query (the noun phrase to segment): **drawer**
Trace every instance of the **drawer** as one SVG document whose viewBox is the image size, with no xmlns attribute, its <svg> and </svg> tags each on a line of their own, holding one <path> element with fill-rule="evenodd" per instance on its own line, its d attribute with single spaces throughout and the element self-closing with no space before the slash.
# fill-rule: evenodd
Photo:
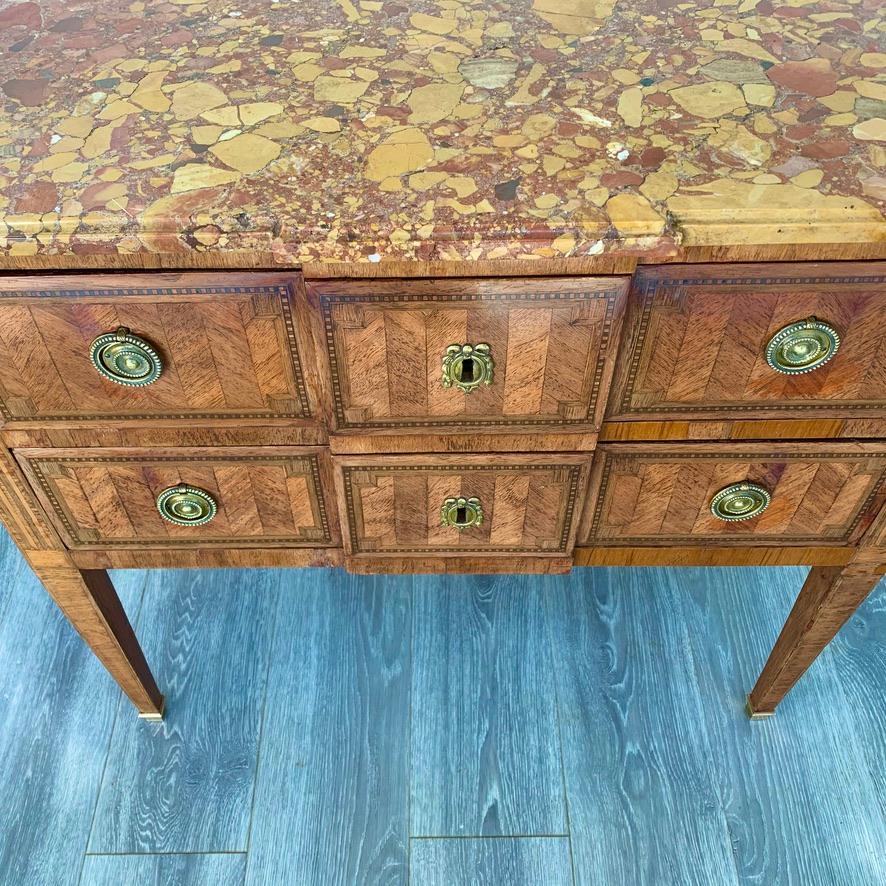
<svg viewBox="0 0 886 886">
<path fill-rule="evenodd" d="M 886 417 L 886 263 L 833 263 L 829 264 L 676 266 L 640 269 L 630 299 L 630 317 L 608 417 L 615 419 L 709 418 L 835 418 L 841 416 Z M 819 325 L 790 328 L 814 317 Z M 770 360 L 793 374 L 786 374 L 770 365 Z"/>
<path fill-rule="evenodd" d="M 8 422 L 158 419 L 304 419 L 311 411 L 301 358 L 311 350 L 302 346 L 292 311 L 292 293 L 298 278 L 292 275 L 217 273 L 0 278 L 0 411 Z M 108 373 L 136 385 L 116 383 L 97 370 L 94 360 Z M 159 377 L 151 380 L 159 364 Z"/>
<path fill-rule="evenodd" d="M 481 427 L 492 430 L 517 426 L 596 427 L 601 421 L 613 367 L 627 285 L 627 278 L 575 279 L 333 282 L 307 283 L 312 309 L 320 315 L 323 329 L 319 330 L 331 371 L 335 419 L 339 429 L 401 429 Z"/>
<path fill-rule="evenodd" d="M 70 548 L 142 548 L 294 546 L 323 547 L 338 543 L 337 520 L 333 498 L 326 491 L 331 488 L 331 467 L 324 449 L 303 447 L 230 447 L 186 450 L 171 449 L 18 449 L 14 454 L 54 524 Z M 161 516 L 160 503 L 168 515 L 191 519 L 190 525 L 179 525 Z M 201 524 L 198 518 L 209 516 L 214 504 L 216 511 L 209 521 Z"/>
<path fill-rule="evenodd" d="M 632 444 L 601 446 L 596 453 L 582 536 L 584 544 L 692 544 L 715 540 L 717 544 L 800 544 L 809 542 L 843 544 L 855 542 L 872 521 L 883 499 L 883 477 L 886 470 L 886 444 L 780 444 L 708 445 Z M 732 520 L 721 519 L 712 512 L 714 508 Z"/>
<path fill-rule="evenodd" d="M 346 516 L 345 549 L 351 554 L 509 554 L 560 555 L 571 551 L 589 460 L 588 456 L 495 456 L 390 456 L 335 458 L 340 507 Z"/>
</svg>

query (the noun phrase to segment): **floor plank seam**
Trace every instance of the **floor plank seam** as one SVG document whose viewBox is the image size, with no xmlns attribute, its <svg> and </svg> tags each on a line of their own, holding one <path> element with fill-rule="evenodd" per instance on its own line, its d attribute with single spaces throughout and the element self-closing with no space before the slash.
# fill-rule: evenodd
<svg viewBox="0 0 886 886">
<path fill-rule="evenodd" d="M 708 769 L 713 792 L 717 799 L 720 816 L 722 820 L 724 835 L 728 843 L 729 853 L 735 875 L 735 882 L 737 886 L 742 882 L 736 850 L 735 837 L 730 826 L 719 782 L 709 765 Z M 701 685 L 699 678 L 699 664 L 693 651 L 690 639 L 690 629 L 686 611 L 686 596 L 679 599 L 678 614 L 682 636 L 682 644 L 688 656 L 692 674 L 697 686 Z M 703 711 L 701 721 L 704 725 L 704 741 L 708 751 L 707 758 L 710 762 L 713 758 L 713 748 L 710 732 L 707 726 L 707 721 Z M 733 659 L 738 658 L 733 650 Z M 729 715 L 727 706 L 725 716 Z"/>
<path fill-rule="evenodd" d="M 20 579 L 28 580 L 28 575 L 30 568 L 25 564 L 23 560 L 19 560 L 14 574 L 11 581 L 9 574 L 5 576 L 8 582 L 5 593 L 0 596 L 0 627 L 2 627 L 8 612 L 12 604 L 12 598 L 20 584 Z M 7 546 L 12 543 L 8 536 L 4 540 Z M 2 532 L 2 527 L 0 527 L 0 532 Z"/>
<path fill-rule="evenodd" d="M 853 752 L 857 760 L 861 761 L 861 770 L 867 773 L 872 785 L 876 786 L 878 780 L 876 771 L 872 767 L 868 754 L 862 752 L 863 737 L 856 714 L 856 707 L 852 705 L 844 687 L 843 670 L 848 663 L 847 659 L 849 642 L 848 637 L 848 632 L 841 631 L 832 642 L 833 646 L 829 656 L 826 650 L 824 664 L 832 669 L 835 677 L 834 682 L 841 697 L 850 719 L 852 732 L 855 739 L 853 746 Z M 886 824 L 886 797 L 874 789 L 883 822 Z M 850 618 L 844 626 L 844 630 L 852 619 L 860 617 L 857 611 Z M 868 600 L 876 593 L 876 585 Z"/>
<path fill-rule="evenodd" d="M 224 683 L 238 709 L 250 692 L 248 744 L 228 742 L 221 749 L 252 750 L 237 772 L 238 829 L 234 838 L 213 844 L 187 837 L 171 845 L 146 831 L 133 843 L 108 825 L 133 804 L 127 785 L 141 770 L 142 755 L 117 768 L 114 746 L 128 739 L 165 742 L 164 729 L 137 721 L 127 698 L 108 682 L 48 599 L 34 606 L 32 579 L 8 568 L 12 591 L 0 590 L 0 706 L 10 698 L 7 749 L 20 747 L 43 767 L 32 779 L 8 779 L 3 807 L 28 825 L 0 844 L 0 883 L 93 886 L 162 882 L 185 886 L 373 884 L 396 886 L 493 886 L 690 883 L 741 884 L 886 884 L 881 848 L 886 830 L 886 781 L 882 770 L 885 592 L 833 643 L 774 720 L 749 724 L 740 707 L 765 645 L 790 606 L 800 570 L 761 570 L 751 584 L 739 570 L 588 571 L 546 584 L 528 620 L 520 611 L 523 586 L 495 620 L 478 665 L 470 618 L 431 631 L 413 593 L 400 605 L 402 593 L 420 582 L 393 586 L 380 579 L 379 599 L 345 606 L 360 582 L 340 588 L 341 606 L 324 616 L 325 582 L 306 573 L 265 575 L 252 589 L 253 605 L 226 607 L 237 624 L 262 620 L 243 645 L 249 678 Z M 471 747 L 472 721 L 450 730 L 452 764 L 427 768 L 423 747 L 443 742 L 424 726 L 450 717 L 449 694 L 425 696 L 439 667 L 459 667 L 472 648 L 464 673 L 488 677 L 499 649 L 499 682 L 491 681 L 486 693 L 516 692 L 496 738 L 517 763 L 515 779 L 542 789 L 548 812 L 541 818 L 516 817 L 492 835 L 456 816 L 435 816 L 434 810 L 463 793 L 466 810 L 476 809 L 473 775 L 455 790 L 423 791 L 424 778 L 441 776 L 445 785 Z M 159 658 L 181 622 L 165 595 L 193 603 L 184 569 L 156 581 L 140 570 L 119 575 L 128 612 L 140 633 L 165 608 L 168 625 L 148 645 Z M 319 741 L 339 735 L 370 735 L 369 760 L 335 784 L 342 802 L 321 803 L 323 789 L 341 755 Z M 327 713 L 309 729 L 316 757 L 303 756 L 290 733 L 314 707 L 300 704 L 277 716 L 294 680 L 309 690 L 319 679 L 336 691 L 313 702 Z M 355 667 L 370 674 L 367 699 L 355 704 L 336 631 L 357 621 L 374 639 Z M 315 632 L 303 628 L 300 642 L 290 642 L 293 603 L 305 588 L 313 589 L 308 623 L 328 620 L 328 640 L 311 676 L 301 667 Z M 200 819 L 201 808 L 152 790 L 138 806 L 139 824 L 166 821 L 168 809 Z M 341 811 L 377 766 L 385 801 L 362 801 L 350 838 L 337 825 Z M 544 783 L 529 776 L 526 711 L 543 710 Z M 280 799 L 279 772 L 320 761 L 325 769 L 302 790 Z M 636 800 L 619 823 L 605 792 L 625 771 L 624 784 Z M 207 714 L 173 688 L 176 730 L 187 708 L 200 726 Z M 35 665 L 61 656 L 60 678 L 47 682 Z M 45 634 L 44 655 L 35 660 L 19 639 Z M 486 697 L 458 691 L 471 715 L 484 712 Z M 33 681 L 41 705 L 22 705 L 20 687 Z M 353 730 L 334 725 L 354 710 L 363 711 Z M 531 661 L 507 683 L 512 665 L 531 650 Z M 215 619 L 212 637 L 227 641 L 226 621 Z M 448 581 L 420 586 L 428 593 L 447 594 Z M 619 749 L 640 742 L 628 769 Z M 264 671 L 254 656 L 270 638 Z M 440 638 L 450 636 L 451 652 L 439 659 Z M 413 681 L 418 653 L 427 678 Z M 502 639 L 510 629 L 522 633 L 505 648 Z M 369 628 L 383 612 L 387 627 Z M 366 717 L 384 733 L 366 732 Z M 105 800 L 119 787 L 120 805 Z M 532 675 L 553 671 L 542 683 Z"/>
<path fill-rule="evenodd" d="M 121 714 L 121 709 L 124 702 L 123 692 L 119 692 L 105 752 L 101 775 L 98 783 L 89 827 L 86 832 L 86 839 L 77 882 L 78 886 L 82 886 L 82 880 L 87 856 L 90 855 L 89 846 L 92 840 L 94 826 L 104 784 L 112 748 L 113 740 Z M 132 623 L 136 631 L 140 631 L 140 623 L 148 581 L 148 574 L 143 572 L 138 598 L 138 605 Z"/>
<path fill-rule="evenodd" d="M 494 840 L 499 841 L 529 839 L 562 839 L 570 837 L 568 833 L 543 834 L 533 833 L 519 834 L 498 834 L 476 835 L 455 834 L 449 835 L 410 835 L 410 841 L 417 840 L 431 840 L 450 841 L 454 840 L 469 841 L 485 841 Z"/>
<path fill-rule="evenodd" d="M 409 687 L 408 724 L 407 728 L 408 742 L 406 753 L 407 759 L 407 802 L 406 825 L 407 834 L 406 847 L 406 878 L 407 886 L 412 883 L 412 801 L 413 779 L 412 753 L 413 743 L 413 684 L 415 664 L 415 629 L 416 625 L 415 612 L 415 582 L 411 581 L 410 596 L 410 610 Z"/>
<path fill-rule="evenodd" d="M 176 851 L 136 852 L 87 852 L 83 854 L 87 857 L 153 857 L 168 856 L 172 857 L 181 856 L 197 856 L 201 857 L 212 856 L 244 856 L 248 854 L 242 850 L 211 850 L 209 851 Z"/>
<path fill-rule="evenodd" d="M 279 579 L 274 608 L 274 618 L 268 645 L 268 660 L 266 664 L 261 712 L 256 747 L 256 760 L 253 772 L 249 819 L 245 844 L 243 854 L 248 857 L 250 851 L 259 773 L 260 769 L 262 748 L 266 718 L 266 712 L 271 668 L 273 663 L 276 635 L 283 595 L 283 581 Z M 247 863 L 244 870 L 244 884 L 246 881 Z"/>
<path fill-rule="evenodd" d="M 572 878 L 572 886 L 576 886 L 577 880 L 572 842 L 572 831 L 563 747 L 563 736 L 561 718 L 561 702 L 559 688 L 559 681 L 557 677 L 551 622 L 550 605 L 550 594 L 545 594 L 544 599 L 544 618 L 549 662 L 553 679 L 556 722 L 556 729 L 559 752 L 560 770 L 563 795 L 564 811 L 568 843 L 570 867 Z"/>
</svg>

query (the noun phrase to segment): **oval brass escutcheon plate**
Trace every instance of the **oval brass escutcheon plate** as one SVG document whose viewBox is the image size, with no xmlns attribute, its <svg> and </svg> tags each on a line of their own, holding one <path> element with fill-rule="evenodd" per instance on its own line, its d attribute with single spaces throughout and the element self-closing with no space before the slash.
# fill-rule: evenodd
<svg viewBox="0 0 886 886">
<path fill-rule="evenodd" d="M 718 492 L 711 501 L 710 508 L 713 515 L 719 519 L 728 522 L 733 522 L 751 519 L 761 514 L 769 506 L 771 499 L 771 494 L 765 487 L 752 483 L 745 482 L 728 486 Z"/>
</svg>

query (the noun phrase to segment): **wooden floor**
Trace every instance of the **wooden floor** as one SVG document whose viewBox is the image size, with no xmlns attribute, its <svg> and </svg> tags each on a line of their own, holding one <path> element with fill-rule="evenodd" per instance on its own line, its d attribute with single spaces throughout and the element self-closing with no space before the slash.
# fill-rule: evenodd
<svg viewBox="0 0 886 886">
<path fill-rule="evenodd" d="M 141 722 L 56 611 L 4 536 L 0 546 L 0 876 L 2 886 L 139 886 L 290 886 L 634 886 L 750 884 L 885 884 L 886 868 L 886 592 L 877 591 L 771 720 L 751 723 L 743 715 L 743 700 L 802 582 L 802 570 L 578 570 L 570 577 L 350 577 L 338 571 L 125 572 L 114 575 L 169 704 L 164 724 Z"/>
</svg>

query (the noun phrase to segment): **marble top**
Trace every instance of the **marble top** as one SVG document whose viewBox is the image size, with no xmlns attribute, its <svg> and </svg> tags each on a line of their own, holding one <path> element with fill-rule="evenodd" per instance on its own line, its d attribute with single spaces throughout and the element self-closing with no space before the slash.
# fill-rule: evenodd
<svg viewBox="0 0 886 886">
<path fill-rule="evenodd" d="M 886 243 L 886 4 L 881 0 L 333 0 L 51 0 L 0 2 L 0 264 L 8 256 L 260 250 L 283 262 L 536 258 L 661 251 L 691 245 Z"/>
</svg>

